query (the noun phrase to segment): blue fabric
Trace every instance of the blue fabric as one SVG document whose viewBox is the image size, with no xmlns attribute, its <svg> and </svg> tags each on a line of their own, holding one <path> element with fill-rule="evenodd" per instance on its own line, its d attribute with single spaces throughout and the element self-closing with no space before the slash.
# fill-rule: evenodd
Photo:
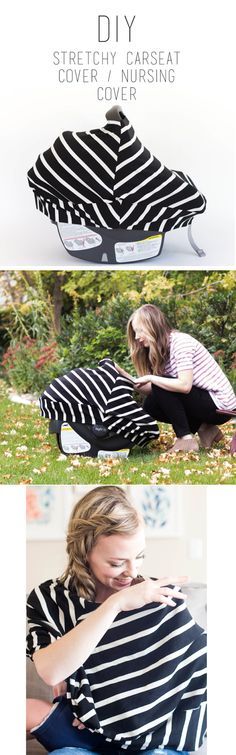
<svg viewBox="0 0 236 755">
<path fill-rule="evenodd" d="M 97 755 L 116 755 L 120 748 L 113 743 L 106 742 L 103 736 L 95 733 L 93 734 L 87 729 L 80 730 L 72 725 L 74 718 L 71 707 L 66 697 L 55 698 L 59 703 L 47 719 L 39 726 L 35 729 L 33 733 L 36 738 L 45 748 L 49 752 L 59 749 L 59 752 L 62 753 L 62 748 L 68 749 L 75 748 L 76 752 L 81 750 L 84 753 L 93 752 Z"/>
<path fill-rule="evenodd" d="M 65 748 L 54 750 L 50 755 L 87 755 L 88 750 L 81 748 L 75 748 L 65 747 Z M 186 752 L 182 751 L 182 753 L 172 750 L 167 750 L 154 749 L 145 751 L 150 755 L 190 755 Z M 94 755 L 99 755 L 101 754 L 94 751 Z M 124 754 L 124 750 L 120 751 L 120 755 Z"/>
<path fill-rule="evenodd" d="M 58 749 L 53 751 L 52 755 L 87 755 L 88 751 L 86 748 L 86 750 L 81 748 L 76 748 L 64 747 L 66 748 Z M 94 751 L 94 755 L 99 755 L 101 754 Z"/>
<path fill-rule="evenodd" d="M 56 698 L 58 704 L 49 717 L 34 731 L 34 735 L 39 742 L 44 746 L 46 750 L 54 755 L 87 755 L 89 751 L 95 755 L 124 755 L 124 750 L 121 750 L 118 744 L 106 742 L 103 736 L 95 733 L 93 734 L 86 729 L 81 730 L 71 725 L 74 719 L 71 708 L 66 697 Z M 175 750 L 161 750 L 156 748 L 147 751 L 148 755 L 179 755 Z M 188 753 L 182 753 L 182 755 L 188 755 Z"/>
<path fill-rule="evenodd" d="M 58 749 L 53 751 L 52 755 L 87 755 L 88 750 L 83 749 L 79 748 L 75 748 L 65 747 L 66 748 Z M 99 755 L 99 754 L 94 751 L 94 755 Z"/>
</svg>

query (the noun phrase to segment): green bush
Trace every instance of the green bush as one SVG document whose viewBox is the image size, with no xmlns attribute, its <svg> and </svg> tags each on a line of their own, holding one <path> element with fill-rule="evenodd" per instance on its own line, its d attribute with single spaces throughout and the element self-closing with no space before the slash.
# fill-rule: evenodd
<svg viewBox="0 0 236 755">
<path fill-rule="evenodd" d="M 128 351 L 126 332 L 127 321 L 134 310 L 141 305 L 149 302 L 160 306 L 169 319 L 172 326 L 199 339 L 210 352 L 217 359 L 230 380 L 235 386 L 235 272 L 229 271 L 141 271 L 113 272 L 75 271 L 66 273 L 62 281 L 56 273 L 43 271 L 31 274 L 31 286 L 26 285 L 22 272 L 9 274 L 20 294 L 20 302 L 6 308 L 5 316 L 0 308 L 0 345 L 6 349 L 2 364 L 9 383 L 18 390 L 40 392 L 51 379 L 69 370 L 80 366 L 94 368 L 101 359 L 108 356 L 134 374 Z M 57 286 L 59 282 L 61 287 L 58 294 Z"/>
<path fill-rule="evenodd" d="M 221 349 L 212 354 L 220 366 L 223 371 L 227 376 L 233 388 L 236 394 L 236 353 L 232 354 L 231 360 L 228 367 L 228 360 L 226 357 L 225 350 Z"/>
<path fill-rule="evenodd" d="M 116 298 L 114 297 L 106 304 L 93 310 L 89 310 L 84 316 L 80 316 L 79 311 L 76 309 L 64 328 L 60 338 L 60 350 L 62 357 L 63 366 L 65 370 L 80 366 L 94 368 L 100 360 L 108 356 L 116 361 L 121 363 L 124 368 L 131 369 L 131 363 L 128 353 L 126 335 L 126 327 L 129 317 L 133 310 L 133 305 L 128 298 L 118 294 Z"/>
</svg>

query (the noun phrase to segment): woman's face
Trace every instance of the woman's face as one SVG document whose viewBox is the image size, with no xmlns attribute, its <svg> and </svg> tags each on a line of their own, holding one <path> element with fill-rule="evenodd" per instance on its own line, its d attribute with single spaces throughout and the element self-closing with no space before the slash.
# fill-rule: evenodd
<svg viewBox="0 0 236 755">
<path fill-rule="evenodd" d="M 150 339 L 148 335 L 147 328 L 142 320 L 142 319 L 138 313 L 136 314 L 135 314 L 132 320 L 132 325 L 135 337 L 135 341 L 136 339 L 140 345 L 141 346 L 145 347 L 149 347 L 150 343 Z"/>
<path fill-rule="evenodd" d="M 108 536 L 99 536 L 88 557 L 88 563 L 95 579 L 96 593 L 96 598 L 97 602 L 101 602 L 115 592 L 131 585 L 133 579 L 135 579 L 139 573 L 144 555 L 145 543 L 145 539 L 143 526 L 141 525 L 132 536 L 116 534 Z"/>
</svg>

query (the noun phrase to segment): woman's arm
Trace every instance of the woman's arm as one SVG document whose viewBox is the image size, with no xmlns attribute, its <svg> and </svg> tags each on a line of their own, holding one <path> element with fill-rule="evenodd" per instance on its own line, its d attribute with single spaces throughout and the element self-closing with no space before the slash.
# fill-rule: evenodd
<svg viewBox="0 0 236 755">
<path fill-rule="evenodd" d="M 176 597 L 180 599 L 187 597 L 177 591 L 167 586 L 171 584 L 182 584 L 188 581 L 186 577 L 170 577 L 155 581 L 148 579 L 136 585 L 121 590 L 108 598 L 84 620 L 71 630 L 48 646 L 35 651 L 33 658 L 39 676 L 50 686 L 56 685 L 76 671 L 87 659 L 111 625 L 119 611 L 127 611 L 135 609 L 154 601 L 170 605 L 174 605 L 172 598 Z"/>
<path fill-rule="evenodd" d="M 51 644 L 44 648 L 39 649 L 34 653 L 33 658 L 37 672 L 48 686 L 55 686 L 65 679 L 77 670 L 92 652 L 113 621 L 119 609 L 117 608 L 116 603 L 109 598 L 94 611 L 74 628 Z"/>
<path fill-rule="evenodd" d="M 185 370 L 178 373 L 178 377 L 176 378 L 166 377 L 154 375 L 146 375 L 136 379 L 135 387 L 141 388 L 145 384 L 149 385 L 150 383 L 158 386 L 168 391 L 175 392 L 185 393 L 189 393 L 192 387 L 193 381 L 193 370 Z"/>
</svg>

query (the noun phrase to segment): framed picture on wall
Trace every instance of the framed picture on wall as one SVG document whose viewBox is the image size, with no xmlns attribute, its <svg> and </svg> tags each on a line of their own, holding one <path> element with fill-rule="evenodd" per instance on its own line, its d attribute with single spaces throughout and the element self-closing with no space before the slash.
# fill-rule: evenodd
<svg viewBox="0 0 236 755">
<path fill-rule="evenodd" d="M 57 486 L 37 485 L 27 487 L 26 495 L 27 511 L 27 540 L 64 540 L 66 534 L 69 517 L 74 506 L 78 500 L 97 485 L 61 485 Z M 180 499 L 180 492 L 176 486 L 136 485 L 138 486 L 120 486 L 125 488 L 133 501 L 134 506 L 138 508 L 143 515 L 146 528 L 146 536 L 151 537 L 179 537 L 182 533 L 182 503 Z"/>
<path fill-rule="evenodd" d="M 82 496 L 91 489 L 95 487 L 94 485 L 36 485 L 32 485 L 26 488 L 26 508 L 27 540 L 64 540 L 67 528 L 68 520 L 73 507 Z"/>
<path fill-rule="evenodd" d="M 66 530 L 65 525 L 65 499 L 67 496 L 67 486 L 32 485 L 26 488 L 26 515 L 27 539 L 32 540 L 60 540 L 64 539 Z"/>
<path fill-rule="evenodd" d="M 146 535 L 153 538 L 178 537 L 182 536 L 182 503 L 180 499 L 180 493 L 176 486 L 154 485 L 138 485 L 130 487 L 131 496 L 135 506 L 139 509 L 144 519 L 146 531 Z"/>
</svg>

